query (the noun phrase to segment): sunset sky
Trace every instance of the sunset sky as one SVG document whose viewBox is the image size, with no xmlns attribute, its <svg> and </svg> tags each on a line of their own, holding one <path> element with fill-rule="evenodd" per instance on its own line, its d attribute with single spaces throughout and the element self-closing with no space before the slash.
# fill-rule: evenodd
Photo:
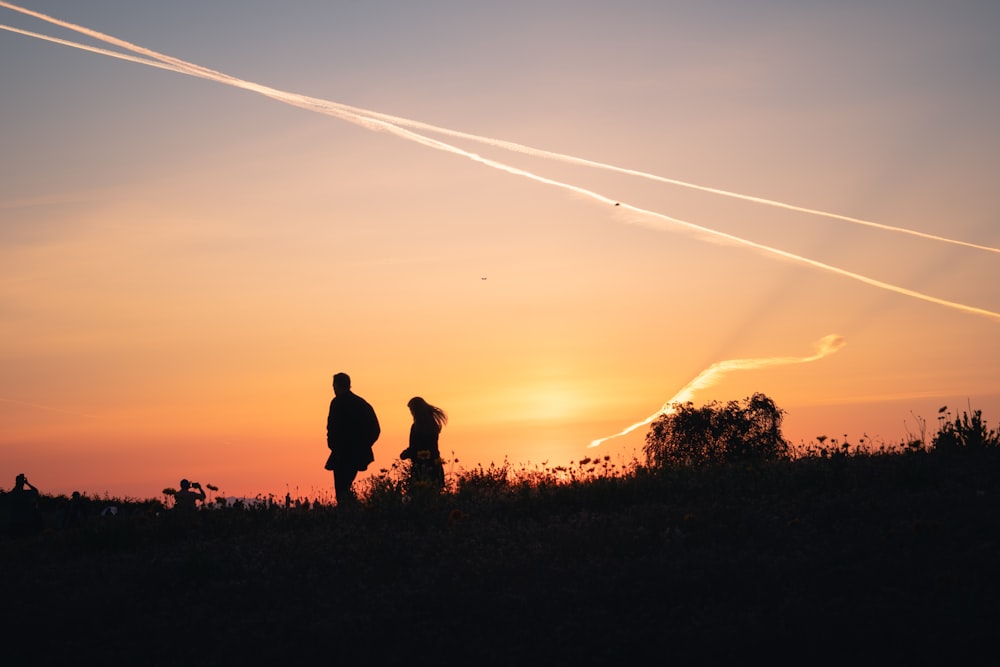
<svg viewBox="0 0 1000 667">
<path fill-rule="evenodd" d="M 441 449 L 463 469 L 508 460 L 514 467 L 564 464 L 587 456 L 640 457 L 645 428 L 587 447 L 649 416 L 718 361 L 816 358 L 819 339 L 836 334 L 847 344 L 826 356 L 799 363 L 748 363 L 693 393 L 695 404 L 765 393 L 787 412 L 783 433 L 795 444 L 828 437 L 895 442 L 937 428 L 938 408 L 981 411 L 992 426 L 1000 419 L 1000 5 L 994 2 L 845 1 L 587 2 L 234 1 L 25 0 L 14 4 L 258 85 L 467 134 L 464 138 L 410 125 L 416 137 L 307 109 L 237 87 L 0 29 L 0 487 L 9 489 L 21 471 L 44 493 L 87 492 L 146 498 L 184 477 L 216 485 L 227 495 L 331 494 L 324 429 L 333 372 L 346 371 L 384 425 L 372 470 L 390 466 L 407 443 L 409 398 L 418 395 L 448 411 Z M 126 50 L 1 6 L 0 25 L 111 50 Z M 877 226 L 721 195 L 722 191 L 867 221 Z M 629 170 L 616 171 L 502 146 L 500 141 Z M 708 188 L 699 190 L 642 177 L 643 173 Z"/>
</svg>

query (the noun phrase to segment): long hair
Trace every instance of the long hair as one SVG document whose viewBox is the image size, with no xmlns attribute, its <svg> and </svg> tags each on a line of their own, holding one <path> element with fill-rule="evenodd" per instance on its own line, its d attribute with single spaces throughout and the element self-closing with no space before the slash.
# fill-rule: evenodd
<svg viewBox="0 0 1000 667">
<path fill-rule="evenodd" d="M 446 413 L 440 408 L 428 403 L 420 396 L 411 398 L 407 405 L 412 411 L 415 423 L 424 426 L 433 426 L 437 431 L 441 430 L 448 420 Z"/>
</svg>

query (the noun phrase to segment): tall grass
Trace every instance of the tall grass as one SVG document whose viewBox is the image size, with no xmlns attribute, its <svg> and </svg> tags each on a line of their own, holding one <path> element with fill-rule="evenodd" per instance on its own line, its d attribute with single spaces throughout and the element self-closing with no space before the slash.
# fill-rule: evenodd
<svg viewBox="0 0 1000 667">
<path fill-rule="evenodd" d="M 178 515 L 161 500 L 90 497 L 90 512 L 73 524 L 58 521 L 66 498 L 42 496 L 46 522 L 42 534 L 0 541 L 0 588 L 6 596 L 4 624 L 8 638 L 32 638 L 42 623 L 47 641 L 5 646 L 5 664 L 297 664 L 323 659 L 384 664 L 429 661 L 439 664 L 607 664 L 621 660 L 705 665 L 741 661 L 829 663 L 838 660 L 968 662 L 977 651 L 990 650 L 1000 619 L 998 563 L 1000 539 L 1000 447 L 981 417 L 945 415 L 937 432 L 917 446 L 908 441 L 890 447 L 864 439 L 819 439 L 791 458 L 696 467 L 655 467 L 638 460 L 617 463 L 606 457 L 582 458 L 569 466 L 514 468 L 507 462 L 463 469 L 451 460 L 444 493 L 410 496 L 403 465 L 390 466 L 362 484 L 359 508 L 341 510 L 330 500 L 264 497 L 241 506 L 217 504 L 189 515 Z M 116 516 L 100 515 L 109 504 L 120 508 Z"/>
</svg>

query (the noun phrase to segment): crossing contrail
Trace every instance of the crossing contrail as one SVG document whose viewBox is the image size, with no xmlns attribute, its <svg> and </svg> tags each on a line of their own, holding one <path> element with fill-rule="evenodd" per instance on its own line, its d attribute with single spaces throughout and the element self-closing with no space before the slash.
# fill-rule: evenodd
<svg viewBox="0 0 1000 667">
<path fill-rule="evenodd" d="M 589 448 L 597 447 L 607 440 L 625 435 L 641 427 L 649 424 L 661 415 L 671 414 L 676 411 L 675 405 L 689 402 L 697 391 L 707 388 L 713 385 L 729 372 L 737 370 L 749 370 L 777 366 L 806 363 L 821 359 L 840 350 L 847 343 L 842 336 L 831 334 L 818 340 L 816 354 L 803 357 L 782 357 L 735 359 L 716 362 L 703 371 L 680 390 L 655 413 L 613 435 L 591 441 Z"/>
<path fill-rule="evenodd" d="M 1000 321 L 1000 313 L 935 297 L 733 235 L 627 204 L 591 190 L 545 177 L 474 153 L 403 127 L 402 123 L 442 131 L 431 126 L 400 118 L 398 124 L 385 119 L 394 117 L 355 108 L 329 101 L 284 91 L 241 79 L 136 45 L 100 32 L 0 1 L 0 6 L 34 17 L 139 54 L 144 57 L 132 56 L 0 25 L 2 29 L 97 53 L 173 71 L 245 89 L 300 108 L 332 116 L 377 131 L 384 131 L 427 147 L 458 155 L 492 168 L 566 190 L 604 204 L 615 205 L 616 210 L 630 211 L 635 217 L 631 220 L 658 229 L 682 228 L 710 238 L 743 246 L 771 255 L 817 268 L 875 287 L 938 305 Z M 517 146 L 523 152 L 588 163 L 588 161 L 512 144 L 447 130 L 453 134 L 510 148 Z M 606 168 L 611 166 L 592 163 Z M 984 246 L 980 249 L 994 250 Z"/>
<path fill-rule="evenodd" d="M 393 125 L 458 138 L 536 157 L 619 173 L 716 195 L 874 228 L 885 231 L 910 235 L 928 240 L 957 245 L 1000 254 L 1000 248 L 973 243 L 854 217 L 702 185 L 552 151 L 532 147 L 514 142 L 468 133 L 415 120 L 330 101 L 293 95 L 303 103 L 387 122 Z M 0 1 L 0 6 L 147 56 L 153 60 L 138 60 L 134 57 L 2 25 L 1 28 L 29 36 L 149 65 L 213 79 L 224 78 L 236 85 L 238 80 L 232 77 L 79 25 L 60 20 L 45 14 Z"/>
<path fill-rule="evenodd" d="M 119 52 L 92 46 L 27 30 L 0 24 L 0 29 L 50 42 L 68 46 L 124 60 L 138 63 L 170 71 L 178 72 L 182 71 L 177 67 L 168 65 L 164 63 Z M 1 7 L 6 3 L 0 2 Z"/>
</svg>

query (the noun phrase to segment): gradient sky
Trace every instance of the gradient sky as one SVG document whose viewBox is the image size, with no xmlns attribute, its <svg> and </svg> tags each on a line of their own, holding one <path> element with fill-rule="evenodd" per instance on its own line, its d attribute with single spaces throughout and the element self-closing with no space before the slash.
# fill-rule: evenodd
<svg viewBox="0 0 1000 667">
<path fill-rule="evenodd" d="M 787 411 L 784 432 L 794 444 L 824 436 L 892 442 L 937 426 L 938 408 L 979 409 L 993 426 L 1000 417 L 1000 315 L 1000 260 L 998 253 L 792 211 L 436 135 L 464 150 L 622 202 L 622 207 L 229 86 L 0 30 L 0 486 L 8 489 L 21 471 L 45 493 L 87 492 L 150 498 L 188 476 L 230 495 L 330 493 L 324 429 L 332 373 L 346 371 L 384 423 L 373 470 L 390 465 L 406 445 L 409 397 L 419 395 L 449 412 L 441 449 L 465 469 L 507 459 L 517 468 L 559 464 L 597 454 L 621 461 L 640 455 L 645 428 L 590 449 L 587 444 L 650 416 L 701 372 L 721 360 L 812 356 L 821 337 L 840 334 L 847 345 L 822 360 L 733 371 L 691 398 L 696 404 L 766 393 Z M 470 2 L 23 1 L 22 6 L 265 86 L 679 180 L 993 248 L 1000 246 L 1000 39 L 1000 7 L 994 2 Z M 658 213 L 944 301 L 986 311 L 985 315 L 921 299 L 638 213 L 635 208 Z M 111 49 L 79 34 L 0 7 L 0 24 Z"/>
</svg>

